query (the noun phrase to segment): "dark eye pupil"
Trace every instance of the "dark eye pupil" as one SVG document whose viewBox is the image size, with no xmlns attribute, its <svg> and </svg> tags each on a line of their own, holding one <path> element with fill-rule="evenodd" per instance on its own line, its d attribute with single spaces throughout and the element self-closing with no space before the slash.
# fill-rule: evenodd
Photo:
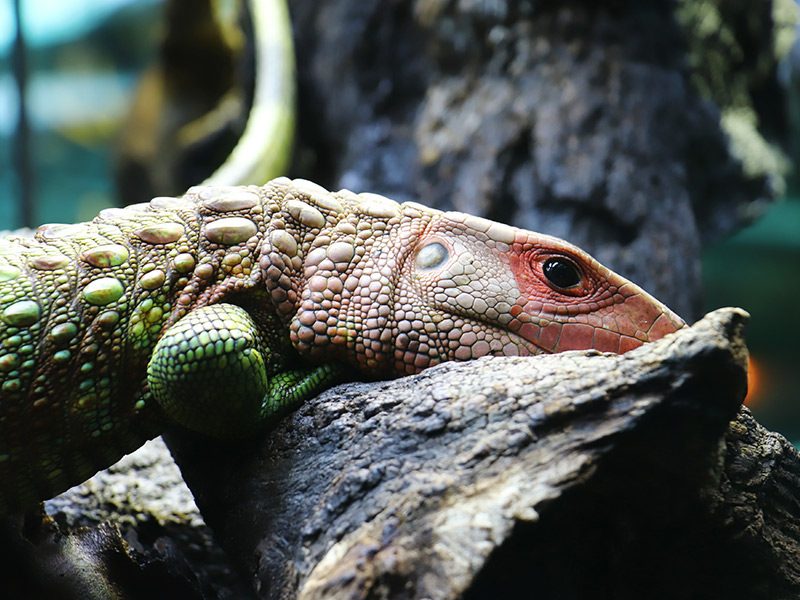
<svg viewBox="0 0 800 600">
<path fill-rule="evenodd" d="M 581 280 L 580 274 L 576 266 L 569 260 L 562 258 L 551 258 L 546 260 L 543 266 L 543 271 L 545 276 L 554 286 L 564 289 L 573 287 L 579 284 Z"/>
</svg>

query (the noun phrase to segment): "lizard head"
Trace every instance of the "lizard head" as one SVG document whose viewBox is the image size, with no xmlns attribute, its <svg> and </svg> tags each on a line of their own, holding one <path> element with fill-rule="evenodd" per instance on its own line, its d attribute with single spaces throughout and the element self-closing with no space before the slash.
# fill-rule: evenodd
<svg viewBox="0 0 800 600">
<path fill-rule="evenodd" d="M 406 265 L 401 290 L 410 289 L 403 297 L 414 299 L 430 311 L 429 321 L 437 322 L 438 350 L 451 359 L 469 359 L 481 356 L 549 353 L 586 349 L 623 353 L 686 326 L 682 319 L 639 287 L 604 266 L 576 246 L 554 237 L 523 230 L 464 214 L 450 212 L 436 218 L 419 238 L 416 249 Z M 400 336 L 399 345 L 406 345 L 406 337 Z M 447 331 L 446 341 L 442 340 L 442 331 Z"/>
<path fill-rule="evenodd" d="M 684 327 L 685 323 L 668 308 L 634 284 L 601 265 L 587 253 L 562 240 L 456 212 L 439 212 L 414 203 L 394 204 L 382 219 L 359 219 L 358 228 L 378 235 L 361 235 L 357 245 L 351 239 L 355 228 L 337 227 L 325 241 L 326 246 L 309 254 L 305 264 L 306 286 L 292 312 L 291 340 L 300 353 L 323 360 L 333 353 L 374 376 L 411 374 L 443 361 L 472 359 L 488 355 L 527 355 L 586 349 L 622 353 Z M 339 229 L 347 236 L 347 242 L 336 241 Z"/>
</svg>

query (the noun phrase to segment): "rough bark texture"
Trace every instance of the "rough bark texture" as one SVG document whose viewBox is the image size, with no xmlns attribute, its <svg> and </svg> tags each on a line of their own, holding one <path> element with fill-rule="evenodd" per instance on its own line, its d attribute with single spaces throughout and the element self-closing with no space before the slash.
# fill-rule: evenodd
<svg viewBox="0 0 800 600">
<path fill-rule="evenodd" d="M 2 598 L 7 599 L 43 598 L 65 600 L 121 600 L 145 598 L 196 598 L 245 599 L 253 597 L 252 590 L 234 570 L 200 515 L 194 501 L 165 445 L 157 438 L 86 482 L 46 502 L 44 512 L 0 520 Z"/>
<path fill-rule="evenodd" d="M 742 338 L 743 312 L 725 308 L 675 335 L 622 356 L 578 352 L 527 359 L 492 359 L 444 365 L 395 382 L 341 385 L 310 402 L 264 437 L 243 446 L 216 446 L 172 432 L 172 445 L 205 517 L 241 575 L 235 578 L 188 501 L 161 445 L 155 445 L 46 506 L 56 523 L 32 517 L 0 523 L 6 556 L 0 570 L 8 597 L 131 598 L 162 596 L 217 598 L 248 597 L 251 584 L 260 598 L 420 598 L 587 598 L 665 598 L 788 599 L 800 596 L 800 455 L 784 438 L 760 427 L 745 408 L 738 411 L 745 389 L 746 352 Z M 153 491 L 153 478 L 170 490 L 168 503 Z"/>
<path fill-rule="evenodd" d="M 291 0 L 298 58 L 300 137 L 295 172 L 329 187 L 371 191 L 480 215 L 569 239 L 656 295 L 689 320 L 698 317 L 700 242 L 737 228 L 781 185 L 780 161 L 763 158 L 771 152 L 761 135 L 781 122 L 771 3 L 728 3 L 718 10 L 716 2 L 595 2 L 408 0 Z M 721 118 L 732 105 L 752 119 L 734 119 L 748 144 L 732 144 Z M 718 22 L 719 38 L 696 24 Z M 725 87 L 717 78 L 737 84 Z"/>
<path fill-rule="evenodd" d="M 205 517 L 236 564 L 253 576 L 261 598 L 445 598 L 466 597 L 609 598 L 792 598 L 800 594 L 797 480 L 800 470 L 797 452 L 781 437 L 760 429 L 744 409 L 728 431 L 746 390 L 746 351 L 742 338 L 743 312 L 728 308 L 711 314 L 692 328 L 622 356 L 578 352 L 527 359 L 501 358 L 446 364 L 395 382 L 340 386 L 307 403 L 266 438 L 245 448 L 231 449 L 174 437 L 171 446 Z"/>
</svg>

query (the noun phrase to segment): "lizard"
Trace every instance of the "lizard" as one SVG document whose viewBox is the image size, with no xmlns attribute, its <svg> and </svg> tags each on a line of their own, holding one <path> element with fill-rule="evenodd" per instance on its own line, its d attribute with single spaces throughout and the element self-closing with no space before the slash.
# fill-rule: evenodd
<svg viewBox="0 0 800 600">
<path fill-rule="evenodd" d="M 355 378 L 384 379 L 413 374 L 445 360 L 470 360 L 487 355 L 531 355 L 585 349 L 622 353 L 675 331 L 686 324 L 658 300 L 564 240 L 457 212 L 442 212 L 414 202 L 399 203 L 374 193 L 330 192 L 307 180 L 280 178 L 261 186 L 195 186 L 179 197 L 157 197 L 146 203 L 102 210 L 90 223 L 41 225 L 33 237 L 0 239 L 0 505 L 0 513 L 22 510 L 75 485 L 162 432 L 168 422 L 224 441 L 254 435 L 273 419 L 335 383 Z"/>
</svg>

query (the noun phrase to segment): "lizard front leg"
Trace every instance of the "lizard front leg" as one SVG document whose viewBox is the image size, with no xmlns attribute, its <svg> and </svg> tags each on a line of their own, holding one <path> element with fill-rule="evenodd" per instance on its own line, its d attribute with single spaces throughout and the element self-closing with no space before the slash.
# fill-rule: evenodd
<svg viewBox="0 0 800 600">
<path fill-rule="evenodd" d="M 147 369 L 147 378 L 150 392 L 170 419 L 191 430 L 220 439 L 243 437 L 256 432 L 271 418 L 293 407 L 330 386 L 338 380 L 341 370 L 333 364 L 297 369 L 276 368 L 268 341 L 250 315 L 242 307 L 223 303 L 193 310 L 165 332 L 157 343 Z"/>
</svg>

